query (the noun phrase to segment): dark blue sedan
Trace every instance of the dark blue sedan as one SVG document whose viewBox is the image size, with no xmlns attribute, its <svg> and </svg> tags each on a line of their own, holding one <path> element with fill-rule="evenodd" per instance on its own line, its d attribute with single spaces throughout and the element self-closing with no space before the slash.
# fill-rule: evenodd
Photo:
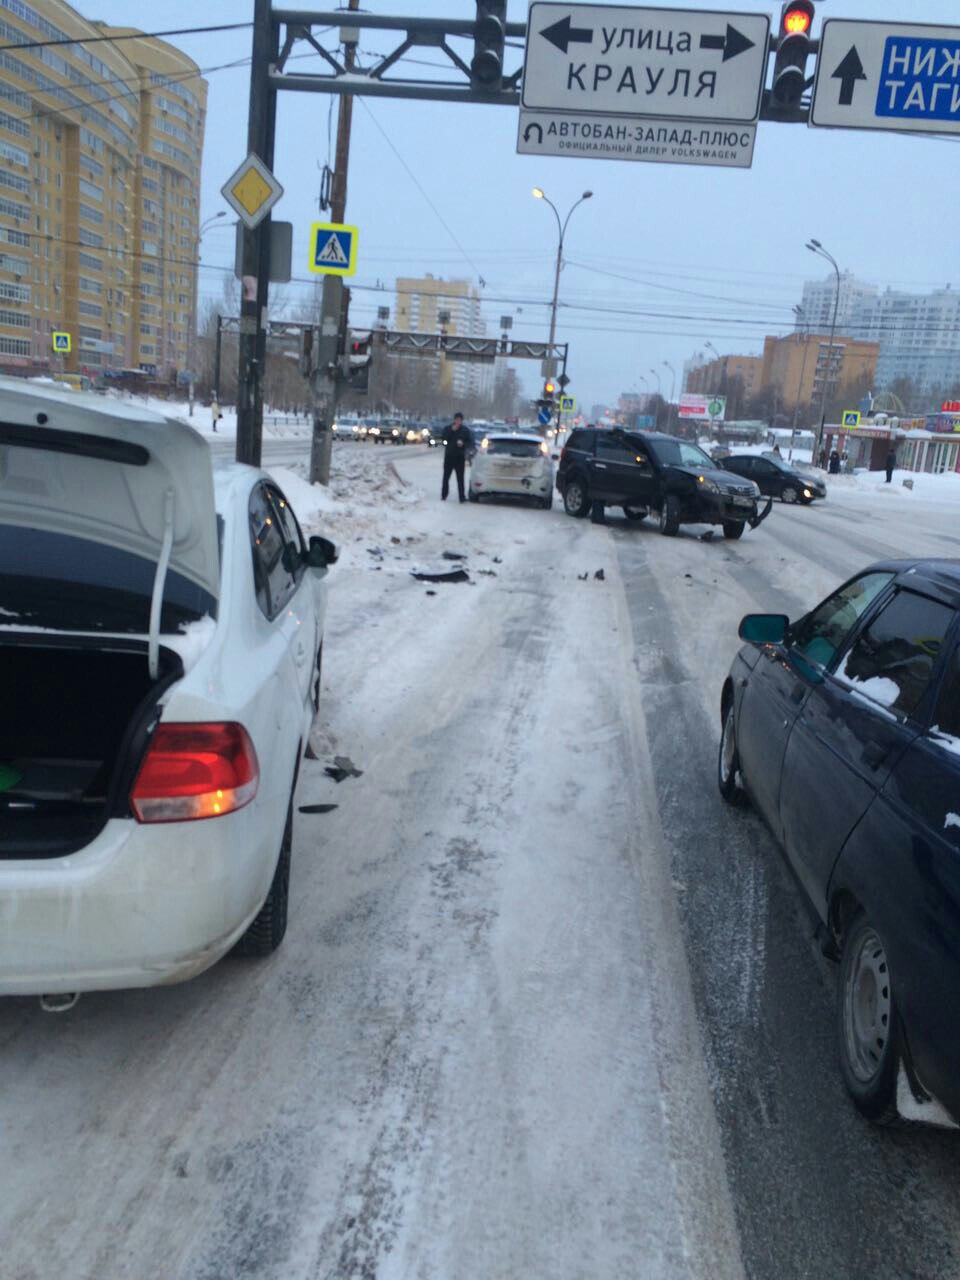
<svg viewBox="0 0 960 1280">
<path fill-rule="evenodd" d="M 823 952 L 839 961 L 838 1034 L 842 1074 L 855 1103 L 868 1117 L 883 1124 L 899 1117 L 960 1123 L 960 560 L 879 563 L 852 579 L 795 624 L 781 615 L 748 615 L 740 625 L 741 649 L 724 684 L 721 701 L 722 733 L 718 767 L 720 794 L 733 805 L 750 798 L 770 826 L 818 915 Z"/>
</svg>

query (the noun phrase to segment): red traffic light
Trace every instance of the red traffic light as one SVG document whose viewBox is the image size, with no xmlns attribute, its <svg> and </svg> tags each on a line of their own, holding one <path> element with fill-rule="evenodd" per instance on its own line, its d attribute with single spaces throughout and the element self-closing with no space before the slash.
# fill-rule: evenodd
<svg viewBox="0 0 960 1280">
<path fill-rule="evenodd" d="M 781 18 L 781 35 L 808 35 L 812 26 L 814 11 L 812 0 L 794 0 L 783 7 Z"/>
</svg>

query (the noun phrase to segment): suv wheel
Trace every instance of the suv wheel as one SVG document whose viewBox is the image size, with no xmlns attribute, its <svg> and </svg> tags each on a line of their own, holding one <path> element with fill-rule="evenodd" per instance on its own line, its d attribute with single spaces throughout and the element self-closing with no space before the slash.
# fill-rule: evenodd
<svg viewBox="0 0 960 1280">
<path fill-rule="evenodd" d="M 668 495 L 664 498 L 659 517 L 659 524 L 660 532 L 666 536 L 675 536 L 678 532 L 680 521 L 680 512 L 679 501 L 675 495 Z"/>
<path fill-rule="evenodd" d="M 897 1014 L 893 995 L 889 965 L 883 941 L 865 914 L 858 914 L 847 930 L 843 943 L 838 1000 L 838 1022 L 841 1068 L 846 1086 L 859 1111 L 878 1124 L 891 1124 L 898 1118 L 896 1093 L 899 1058 Z"/>
<path fill-rule="evenodd" d="M 799 494 L 796 488 L 791 485 L 786 485 L 781 492 L 781 499 L 784 503 L 793 504 L 797 502 Z"/>
<path fill-rule="evenodd" d="M 563 492 L 564 509 L 568 515 L 579 518 L 586 516 L 590 505 L 589 495 L 586 484 L 580 476 L 573 476 L 568 481 Z"/>
</svg>

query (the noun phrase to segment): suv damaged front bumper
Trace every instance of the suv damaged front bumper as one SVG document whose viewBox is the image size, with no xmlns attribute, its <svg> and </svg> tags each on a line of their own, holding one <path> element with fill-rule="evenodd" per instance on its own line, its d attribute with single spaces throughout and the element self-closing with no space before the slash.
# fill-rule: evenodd
<svg viewBox="0 0 960 1280">
<path fill-rule="evenodd" d="M 772 510 L 773 500 L 772 496 L 767 498 L 767 502 L 764 508 L 747 521 L 751 529 L 755 529 L 765 520 Z"/>
</svg>

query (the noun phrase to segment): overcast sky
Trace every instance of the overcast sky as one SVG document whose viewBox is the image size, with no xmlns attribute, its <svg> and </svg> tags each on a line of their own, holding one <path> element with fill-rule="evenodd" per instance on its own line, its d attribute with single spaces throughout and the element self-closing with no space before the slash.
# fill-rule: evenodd
<svg viewBox="0 0 960 1280">
<path fill-rule="evenodd" d="M 960 152 L 955 141 L 761 123 L 751 170 L 516 155 L 517 111 L 512 108 L 355 98 L 347 219 L 361 228 L 357 286 L 386 285 L 386 293 L 355 286 L 351 318 L 355 325 L 372 322 L 377 305 L 392 305 L 395 276 L 427 274 L 485 282 L 482 291 L 490 333 L 503 313 L 514 315 L 514 336 L 546 339 L 556 246 L 556 225 L 550 210 L 530 195 L 540 185 L 564 213 L 586 188 L 595 193 L 570 220 L 557 338 L 570 343 L 571 388 L 584 406 L 614 401 L 621 390 L 671 388 L 673 364 L 678 393 L 683 363 L 708 340 L 722 353 L 759 353 L 764 334 L 788 332 L 804 279 L 831 274 L 803 245 L 811 235 L 822 241 L 844 268 L 877 285 L 924 290 L 960 282 Z M 202 217 L 225 208 L 219 188 L 246 153 L 250 31 L 172 37 L 207 73 L 209 92 L 203 171 Z M 317 204 L 321 167 L 331 159 L 337 100 L 331 95 L 283 93 L 279 100 L 275 172 L 286 192 L 273 214 L 294 224 L 294 275 L 305 281 L 309 223 L 322 217 Z M 87 16 L 121 24 L 138 23 L 147 31 L 250 19 L 253 0 L 165 0 L 147 5 L 141 0 L 74 0 Z M 817 16 L 949 24 L 960 20 L 955 0 L 819 0 Z M 232 213 L 203 236 L 200 296 L 219 296 L 233 262 Z M 376 14 L 472 17 L 473 0 L 364 0 L 363 8 Z M 780 3 L 740 0 L 730 6 L 704 0 L 699 9 L 765 13 L 778 20 Z M 368 33 L 360 44 L 361 65 L 394 46 L 392 33 Z M 525 387 L 534 395 L 540 372 L 531 361 L 517 364 Z M 526 20 L 524 0 L 509 0 L 509 20 Z M 437 50 L 419 49 L 410 56 L 422 64 L 439 62 Z M 320 63 L 305 57 L 290 65 L 307 71 Z M 518 67 L 522 52 L 510 49 L 506 67 Z M 407 62 L 409 73 L 438 74 Z M 287 297 L 308 285 L 289 285 Z"/>
</svg>

